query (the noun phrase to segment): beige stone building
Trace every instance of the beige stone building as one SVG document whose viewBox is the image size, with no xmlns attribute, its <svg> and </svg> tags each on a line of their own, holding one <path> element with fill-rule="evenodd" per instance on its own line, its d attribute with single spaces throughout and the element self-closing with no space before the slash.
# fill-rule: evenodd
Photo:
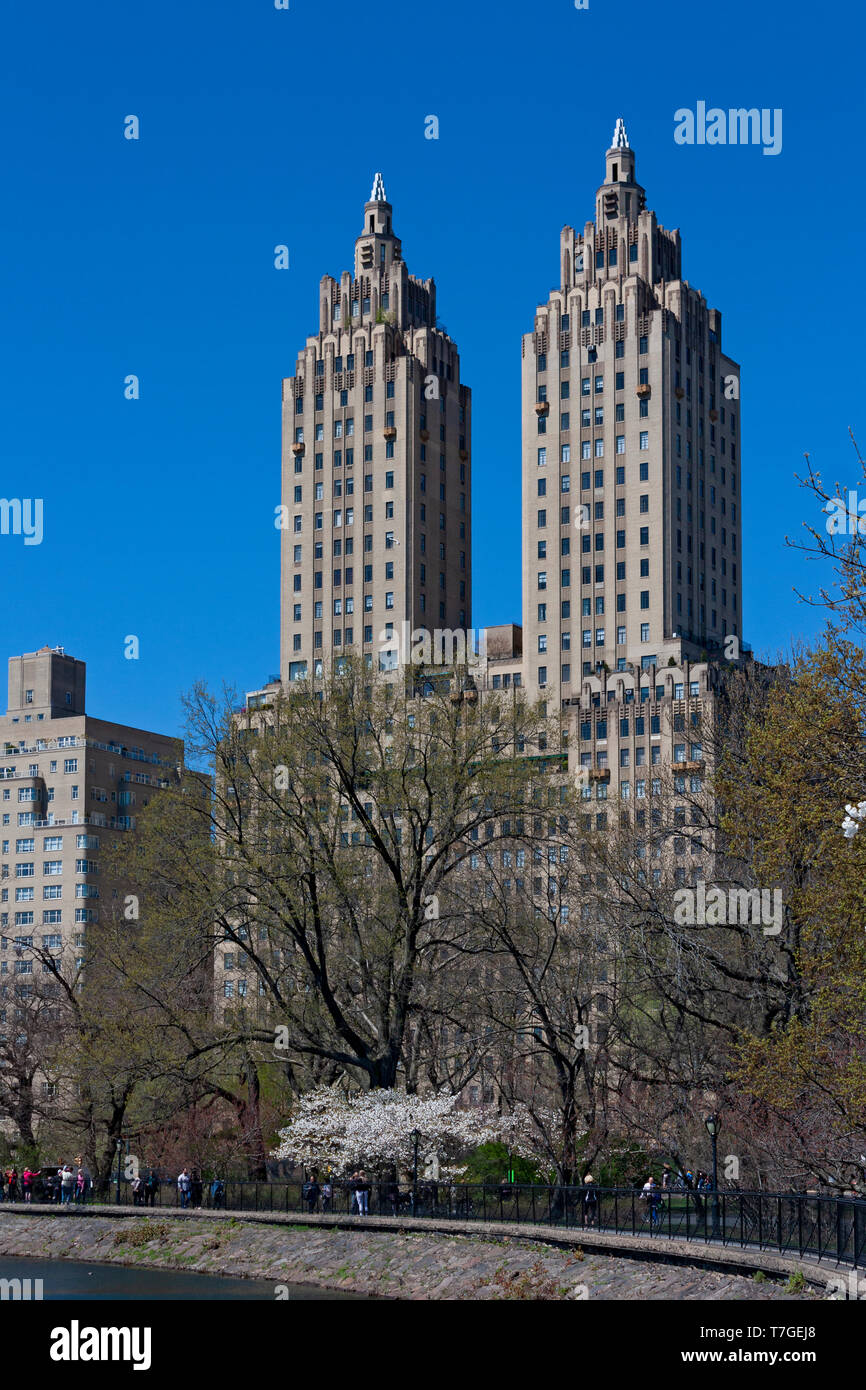
<svg viewBox="0 0 866 1390">
<path fill-rule="evenodd" d="M 465 631 L 471 625 L 471 408 L 469 388 L 461 384 L 458 348 L 438 320 L 435 281 L 418 279 L 407 270 L 381 175 L 377 174 L 355 247 L 353 270 L 320 281 L 318 329 L 298 356 L 295 374 L 283 382 L 281 678 L 285 688 L 293 680 L 322 673 L 327 662 L 353 649 L 387 670 L 399 664 L 401 635 L 407 630 Z"/>
<path fill-rule="evenodd" d="M 0 1026 L 12 1020 L 16 999 L 22 1002 L 40 992 L 34 978 L 43 968 L 34 950 L 62 956 L 71 969 L 83 959 L 87 929 L 116 890 L 106 880 L 101 852 L 108 838 L 135 830 L 137 816 L 157 790 L 177 782 L 183 754 L 182 740 L 94 717 L 86 712 L 86 665 L 58 648 L 45 647 L 9 660 L 8 709 L 0 719 Z"/>
<path fill-rule="evenodd" d="M 567 225 L 560 236 L 560 284 L 537 310 L 533 332 L 524 335 L 522 382 L 523 530 L 523 616 L 526 680 L 531 689 L 549 689 L 568 701 L 579 695 L 583 678 L 605 671 L 646 670 L 722 653 L 729 638 L 741 636 L 739 368 L 723 349 L 721 316 L 682 275 L 680 235 L 659 225 L 636 178 L 635 158 L 622 121 L 618 121 L 595 203 L 595 217 L 579 232 Z"/>
</svg>

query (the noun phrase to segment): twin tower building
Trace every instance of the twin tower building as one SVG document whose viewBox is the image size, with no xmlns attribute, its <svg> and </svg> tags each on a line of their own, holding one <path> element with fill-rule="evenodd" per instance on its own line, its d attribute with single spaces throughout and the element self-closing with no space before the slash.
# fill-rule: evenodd
<svg viewBox="0 0 866 1390">
<path fill-rule="evenodd" d="M 559 281 L 522 340 L 522 623 L 487 629 L 481 682 L 497 688 L 516 685 L 574 705 L 662 698 L 678 689 L 712 686 L 714 660 L 741 657 L 740 458 L 739 367 L 722 349 L 722 316 L 682 277 L 680 232 L 666 230 L 647 207 L 624 124 L 618 119 L 593 217 L 580 231 L 566 225 L 560 235 Z M 376 176 L 350 271 L 320 281 L 318 329 L 298 355 L 295 374 L 283 382 L 281 684 L 321 674 L 344 653 L 359 652 L 382 670 L 409 662 L 410 634 L 429 633 L 427 660 L 453 664 L 455 636 L 472 630 L 472 392 L 461 380 L 459 349 L 438 318 L 435 282 L 408 271 L 381 175 Z"/>
</svg>

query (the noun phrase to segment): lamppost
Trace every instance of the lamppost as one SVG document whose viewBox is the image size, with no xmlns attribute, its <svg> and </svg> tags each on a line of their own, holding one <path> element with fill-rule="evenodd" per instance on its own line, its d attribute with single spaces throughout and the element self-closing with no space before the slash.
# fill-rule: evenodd
<svg viewBox="0 0 866 1390">
<path fill-rule="evenodd" d="M 718 1146 L 719 1118 L 717 1114 L 713 1113 L 705 1119 L 705 1126 L 712 1142 L 713 1186 L 712 1213 L 712 1238 L 718 1239 L 720 1235 L 719 1222 L 718 1173 L 718 1157 L 717 1150 Z"/>
<path fill-rule="evenodd" d="M 121 1159 L 123 1143 L 123 1139 L 119 1137 L 116 1141 L 117 1161 L 116 1190 L 116 1204 L 120 1204 Z"/>
<path fill-rule="evenodd" d="M 420 1134 L 417 1128 L 412 1131 L 412 1135 L 414 1147 L 413 1166 L 412 1216 L 416 1216 L 417 1200 L 417 1181 L 418 1159 L 418 1146 Z"/>
</svg>

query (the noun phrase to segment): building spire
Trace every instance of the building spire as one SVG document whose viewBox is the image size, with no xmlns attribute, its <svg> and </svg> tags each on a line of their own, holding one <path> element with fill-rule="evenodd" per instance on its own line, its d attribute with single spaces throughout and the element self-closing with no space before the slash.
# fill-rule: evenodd
<svg viewBox="0 0 866 1390">
<path fill-rule="evenodd" d="M 387 202 L 387 198 L 383 178 L 381 172 L 376 172 L 369 202 Z"/>
<path fill-rule="evenodd" d="M 623 118 L 617 118 L 611 146 L 611 148 L 630 148 L 627 134 Z"/>
</svg>

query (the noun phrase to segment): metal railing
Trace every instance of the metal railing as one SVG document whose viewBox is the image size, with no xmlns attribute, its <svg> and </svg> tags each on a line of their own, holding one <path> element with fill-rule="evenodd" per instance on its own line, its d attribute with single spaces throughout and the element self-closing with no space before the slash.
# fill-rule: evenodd
<svg viewBox="0 0 866 1390">
<path fill-rule="evenodd" d="M 300 1182 L 226 1180 L 220 1190 L 193 1180 L 189 1196 L 179 1191 L 174 1179 L 161 1181 L 156 1191 L 133 1194 L 130 1183 L 113 1184 L 108 1198 L 87 1198 L 142 1206 L 300 1215 L 322 1213 L 507 1223 L 639 1237 L 652 1241 L 675 1240 L 809 1257 L 861 1269 L 866 1263 L 866 1202 L 863 1198 L 768 1192 L 656 1190 L 651 1199 L 640 1189 L 495 1183 L 471 1184 L 426 1181 L 404 1184 L 369 1179 L 366 1193 L 356 1193 L 346 1182 L 331 1182 L 330 1195 L 323 1179 L 312 1187 Z"/>
</svg>

